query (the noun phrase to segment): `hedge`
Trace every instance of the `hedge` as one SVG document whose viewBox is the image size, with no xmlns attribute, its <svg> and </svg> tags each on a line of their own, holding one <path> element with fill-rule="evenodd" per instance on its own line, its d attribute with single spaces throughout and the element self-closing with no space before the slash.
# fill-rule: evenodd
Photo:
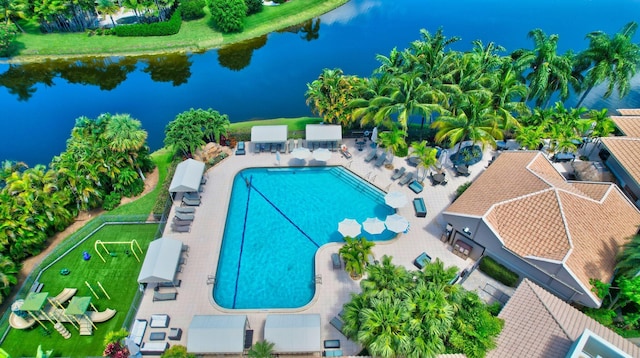
<svg viewBox="0 0 640 358">
<path fill-rule="evenodd" d="M 483 272 L 489 276 L 506 285 L 510 287 L 515 287 L 519 279 L 519 276 L 491 258 L 486 256 L 480 261 L 479 269 Z"/>
<path fill-rule="evenodd" d="M 173 35 L 179 32 L 182 23 L 182 19 L 180 13 L 180 9 L 177 9 L 171 17 L 169 21 L 146 24 L 137 24 L 121 25 L 117 26 L 113 29 L 116 36 L 125 37 L 152 36 L 164 36 Z"/>
</svg>

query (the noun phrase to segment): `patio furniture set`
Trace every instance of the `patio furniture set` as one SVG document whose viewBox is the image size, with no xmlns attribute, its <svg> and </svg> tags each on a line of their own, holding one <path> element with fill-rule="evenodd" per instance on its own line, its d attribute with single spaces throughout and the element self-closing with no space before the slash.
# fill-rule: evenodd
<svg viewBox="0 0 640 358">
<path fill-rule="evenodd" d="M 144 355 L 160 355 L 166 351 L 170 346 L 169 342 L 164 340 L 168 338 L 169 340 L 178 341 L 182 338 L 182 328 L 170 328 L 168 332 L 164 330 L 151 332 L 148 338 L 149 342 L 143 342 L 144 337 L 147 327 L 154 329 L 161 329 L 169 327 L 170 317 L 165 314 L 155 314 L 150 316 L 150 321 L 143 319 L 139 319 L 135 320 L 129 335 L 129 340 L 137 345 L 141 354 Z"/>
</svg>

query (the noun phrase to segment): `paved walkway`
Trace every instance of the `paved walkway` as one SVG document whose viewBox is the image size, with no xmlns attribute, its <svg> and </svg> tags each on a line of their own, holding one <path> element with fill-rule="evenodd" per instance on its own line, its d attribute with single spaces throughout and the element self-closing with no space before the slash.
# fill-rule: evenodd
<svg viewBox="0 0 640 358">
<path fill-rule="evenodd" d="M 341 309 L 344 303 L 348 302 L 351 293 L 360 291 L 359 282 L 353 281 L 344 270 L 333 270 L 330 255 L 338 250 L 341 244 L 333 243 L 322 246 L 316 255 L 315 273 L 322 276 L 322 283 L 316 283 L 316 294 L 310 303 L 304 307 L 292 310 L 227 310 L 216 305 L 212 297 L 213 286 L 208 277 L 215 277 L 216 270 L 234 176 L 242 169 L 250 167 L 276 167 L 276 154 L 248 152 L 245 156 L 231 156 L 209 170 L 206 174 L 208 181 L 202 194 L 202 203 L 196 210 L 196 217 L 189 233 L 172 233 L 168 223 L 164 236 L 181 240 L 190 247 L 186 264 L 178 276 L 182 283 L 175 301 L 152 302 L 153 292 L 150 287 L 146 291 L 136 318 L 148 320 L 152 314 L 168 314 L 171 318 L 170 327 L 180 327 L 184 332 L 180 341 L 171 341 L 171 344 L 187 345 L 188 327 L 194 315 L 233 314 L 247 314 L 254 333 L 254 342 L 262 340 L 265 319 L 268 313 L 282 312 L 317 313 L 321 315 L 322 329 L 322 340 L 340 339 L 343 352 L 347 355 L 355 355 L 360 351 L 360 347 L 347 339 L 328 323 Z M 471 175 L 467 177 L 456 177 L 449 161 L 445 162 L 448 185 L 431 186 L 427 178 L 423 193 L 416 195 L 406 186 L 401 186 L 390 178 L 393 173 L 392 169 L 374 166 L 374 161 L 367 163 L 364 158 L 372 148 L 368 145 L 361 151 L 356 150 L 353 138 L 344 141 L 353 156 L 348 160 L 335 151 L 326 165 L 342 165 L 384 191 L 398 190 L 406 193 L 409 198 L 420 197 L 424 199 L 428 212 L 426 218 L 416 218 L 411 203 L 397 211 L 410 221 L 410 231 L 384 243 L 377 243 L 373 250 L 376 257 L 391 255 L 395 264 L 414 270 L 413 261 L 423 250 L 434 259 L 439 258 L 448 266 L 457 266 L 460 270 L 471 267 L 474 262 L 470 259 L 464 260 L 452 254 L 451 247 L 439 240 L 445 226 L 441 213 L 451 203 L 456 189 L 462 184 L 472 180 L 483 171 L 493 154 L 488 148 L 482 162 L 471 166 Z M 280 166 L 301 164 L 289 154 L 280 154 Z M 394 167 L 406 166 L 408 171 L 416 171 L 413 167 L 408 166 L 404 158 L 394 157 L 393 162 Z M 148 341 L 150 332 L 169 332 L 167 329 L 147 329 L 143 341 Z M 168 218 L 173 218 L 173 209 Z"/>
</svg>

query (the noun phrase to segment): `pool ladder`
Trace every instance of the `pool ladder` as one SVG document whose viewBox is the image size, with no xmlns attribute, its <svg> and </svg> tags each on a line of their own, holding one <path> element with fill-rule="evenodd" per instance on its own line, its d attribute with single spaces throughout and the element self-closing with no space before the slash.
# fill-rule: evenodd
<svg viewBox="0 0 640 358">
<path fill-rule="evenodd" d="M 315 284 L 322 284 L 322 276 L 321 274 L 317 274 L 315 277 Z"/>
<path fill-rule="evenodd" d="M 215 279 L 214 275 L 208 275 L 207 278 L 207 285 L 213 285 L 215 281 Z"/>
</svg>

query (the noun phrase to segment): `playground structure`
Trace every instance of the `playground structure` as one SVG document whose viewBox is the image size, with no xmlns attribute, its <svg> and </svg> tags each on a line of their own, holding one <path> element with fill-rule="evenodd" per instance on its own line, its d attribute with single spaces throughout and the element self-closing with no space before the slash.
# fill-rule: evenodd
<svg viewBox="0 0 640 358">
<path fill-rule="evenodd" d="M 105 322 L 115 316 L 116 310 L 108 309 L 99 313 L 96 308 L 91 302 L 91 297 L 76 297 L 77 289 L 73 288 L 64 288 L 61 293 L 54 297 L 48 297 L 48 292 L 37 293 L 32 291 L 24 300 L 17 300 L 12 307 L 12 312 L 9 318 L 9 323 L 12 328 L 19 329 L 27 329 L 38 323 L 47 331 L 47 328 L 42 321 L 49 321 L 54 323 L 54 329 L 60 333 L 65 339 L 69 339 L 72 335 L 62 323 L 69 323 L 78 330 L 80 335 L 92 335 L 93 329 L 97 329 L 95 323 Z M 70 300 L 66 308 L 62 305 Z M 87 311 L 90 305 L 94 311 Z"/>
<path fill-rule="evenodd" d="M 98 240 L 95 241 L 94 245 L 94 249 L 99 256 L 102 260 L 102 261 L 106 263 L 106 260 L 100 252 L 99 248 L 101 247 L 109 256 L 114 254 L 104 245 L 129 245 L 129 252 L 131 252 L 139 263 L 140 259 L 136 252 L 136 248 L 141 255 L 143 253 L 141 247 L 135 239 L 130 241 L 115 242 L 109 241 L 109 242 Z"/>
</svg>

